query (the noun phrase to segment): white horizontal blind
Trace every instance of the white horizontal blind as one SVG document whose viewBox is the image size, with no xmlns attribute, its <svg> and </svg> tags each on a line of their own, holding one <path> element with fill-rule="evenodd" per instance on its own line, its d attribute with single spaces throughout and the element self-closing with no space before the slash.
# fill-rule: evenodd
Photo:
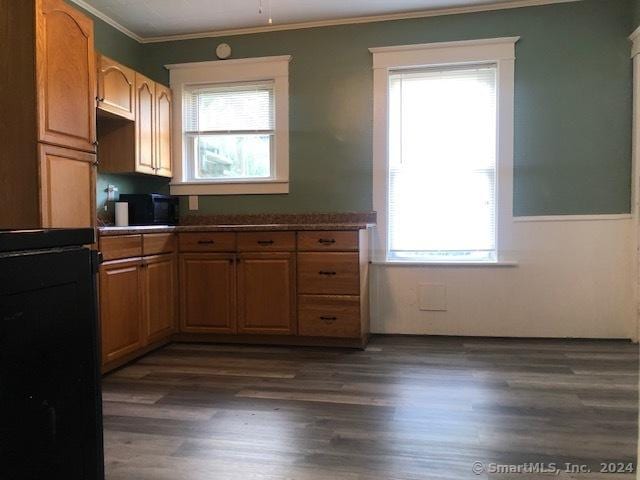
<svg viewBox="0 0 640 480">
<path fill-rule="evenodd" d="M 195 134 L 234 133 L 239 132 L 262 133 L 272 133 L 274 129 L 274 81 L 269 81 L 252 83 L 219 84 L 204 86 L 188 86 L 184 92 L 184 129 L 186 133 Z"/>
<path fill-rule="evenodd" d="M 497 66 L 492 64 L 443 67 L 392 71 L 389 76 L 389 257 L 397 260 L 434 261 L 488 261 L 496 259 L 496 160 L 497 131 L 496 82 Z"/>
</svg>

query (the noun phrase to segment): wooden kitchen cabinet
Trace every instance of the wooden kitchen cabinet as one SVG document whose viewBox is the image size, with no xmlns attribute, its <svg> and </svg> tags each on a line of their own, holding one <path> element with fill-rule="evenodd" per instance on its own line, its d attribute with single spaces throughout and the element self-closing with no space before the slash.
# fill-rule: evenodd
<svg viewBox="0 0 640 480">
<path fill-rule="evenodd" d="M 98 118 L 98 135 L 100 164 L 99 171 L 105 173 L 138 173 L 166 177 L 173 176 L 172 159 L 172 140 L 171 136 L 172 114 L 172 98 L 170 89 L 151 80 L 137 72 L 133 72 L 135 81 L 133 94 L 134 108 L 133 122 L 123 116 L 103 115 Z"/>
<path fill-rule="evenodd" d="M 136 141 L 135 164 L 135 172 L 139 173 L 156 174 L 155 159 L 155 146 L 154 141 L 155 119 L 155 83 L 137 72 L 136 74 L 136 114 L 135 129 Z"/>
<path fill-rule="evenodd" d="M 77 227 L 95 226 L 95 210 L 89 210 L 95 199 L 95 171 L 96 129 L 96 77 L 93 24 L 91 19 L 62 0 L 0 0 L 0 63 L 4 71 L 0 78 L 0 153 L 0 204 L 12 206 L 0 210 L 0 228 Z"/>
<path fill-rule="evenodd" d="M 96 208 L 95 192 L 96 172 L 96 158 L 95 154 L 53 146 L 45 144 L 39 144 L 40 165 L 41 225 L 48 228 L 59 227 L 78 228 L 93 225 Z"/>
<path fill-rule="evenodd" d="M 151 344 L 168 338 L 175 332 L 177 324 L 177 259 L 175 254 L 149 256 L 143 259 L 143 296 L 145 305 L 143 323 L 145 338 L 145 344 Z"/>
<path fill-rule="evenodd" d="M 135 71 L 103 55 L 97 54 L 98 72 L 98 109 L 121 118 L 126 119 L 131 121 L 135 120 L 136 96 L 136 84 Z"/>
<path fill-rule="evenodd" d="M 99 247 L 107 261 L 101 265 L 99 279 L 99 299 L 102 339 L 102 354 L 103 371 L 109 371 L 151 350 L 169 342 L 177 329 L 178 319 L 178 263 L 175 248 L 175 237 L 170 234 L 135 234 L 100 237 Z"/>
<path fill-rule="evenodd" d="M 296 334 L 295 281 L 295 253 L 286 252 L 276 253 L 244 253 L 239 256 L 238 281 L 238 333 L 251 334 L 267 334 L 292 335 Z"/>
<path fill-rule="evenodd" d="M 104 263 L 100 269 L 100 312 L 102 340 L 102 363 L 106 365 L 135 352 L 144 345 L 144 337 L 142 323 L 144 303 L 143 296 L 143 265 L 141 257 Z"/>
<path fill-rule="evenodd" d="M 96 130 L 96 86 L 93 23 L 91 19 L 61 0 L 36 0 L 36 66 L 38 109 L 38 141 L 84 151 L 95 152 Z"/>
<path fill-rule="evenodd" d="M 180 255 L 180 287 L 181 331 L 189 333 L 218 333 L 231 334 L 236 333 L 236 266 L 235 255 L 230 253 L 186 253 Z"/>
<path fill-rule="evenodd" d="M 155 131 L 154 135 L 155 143 L 155 155 L 154 166 L 156 175 L 170 178 L 173 174 L 172 163 L 172 139 L 171 135 L 172 113 L 172 96 L 171 91 L 168 87 L 155 83 Z"/>
</svg>

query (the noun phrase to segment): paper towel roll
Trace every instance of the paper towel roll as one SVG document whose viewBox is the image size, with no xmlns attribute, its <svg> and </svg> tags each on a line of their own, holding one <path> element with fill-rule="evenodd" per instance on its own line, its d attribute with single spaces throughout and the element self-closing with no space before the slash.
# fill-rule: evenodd
<svg viewBox="0 0 640 480">
<path fill-rule="evenodd" d="M 116 226 L 120 227 L 124 227 L 129 226 L 129 211 L 127 202 L 115 202 L 115 218 Z"/>
</svg>

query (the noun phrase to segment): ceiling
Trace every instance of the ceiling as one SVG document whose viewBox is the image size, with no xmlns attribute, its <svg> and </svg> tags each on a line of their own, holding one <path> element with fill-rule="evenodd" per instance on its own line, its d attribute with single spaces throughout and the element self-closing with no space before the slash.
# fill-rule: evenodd
<svg viewBox="0 0 640 480">
<path fill-rule="evenodd" d="M 524 4 L 528 5 L 572 0 L 302 0 L 262 0 L 263 14 L 259 14 L 260 0 L 72 0 L 109 21 L 141 40 L 159 37 L 196 34 L 261 27 L 276 29 L 285 25 L 313 22 L 334 23 L 338 20 L 361 17 L 398 14 L 411 14 L 434 10 L 454 8 L 472 8 L 490 5 L 496 7 Z M 269 10 L 273 19 L 273 27 L 268 24 Z"/>
</svg>

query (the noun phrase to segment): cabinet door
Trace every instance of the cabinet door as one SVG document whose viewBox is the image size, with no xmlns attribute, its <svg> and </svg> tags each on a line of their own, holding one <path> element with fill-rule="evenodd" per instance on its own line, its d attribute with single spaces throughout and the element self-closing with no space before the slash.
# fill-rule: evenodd
<svg viewBox="0 0 640 480">
<path fill-rule="evenodd" d="M 126 119 L 135 120 L 135 94 L 136 90 L 135 81 L 135 72 L 132 70 L 102 55 L 98 55 L 98 108 L 105 111 Z"/>
<path fill-rule="evenodd" d="M 135 171 L 139 173 L 154 174 L 155 172 L 154 134 L 155 116 L 154 110 L 155 98 L 155 86 L 154 82 L 136 72 L 136 110 L 135 133 L 136 162 Z"/>
<path fill-rule="evenodd" d="M 165 339 L 175 332 L 177 313 L 177 260 L 174 254 L 147 257 L 143 258 L 144 283 L 145 317 L 144 322 L 146 343 L 150 344 Z"/>
<path fill-rule="evenodd" d="M 278 334 L 291 335 L 296 333 L 295 310 L 295 253 L 245 253 L 240 255 L 238 274 L 238 332 L 249 334 Z"/>
<path fill-rule="evenodd" d="M 156 115 L 156 126 L 155 135 L 156 153 L 155 166 L 157 175 L 168 177 L 172 177 L 172 144 L 171 140 L 172 108 L 172 103 L 171 90 L 163 85 L 156 84 L 156 89 L 155 93 L 156 97 L 155 107 Z"/>
<path fill-rule="evenodd" d="M 94 225 L 95 211 L 96 174 L 95 155 L 89 153 L 43 144 L 39 144 L 41 204 L 41 225 L 46 228 L 63 228 L 90 227 Z"/>
<path fill-rule="evenodd" d="M 102 342 L 102 357 L 103 365 L 118 359 L 141 348 L 144 344 L 142 324 L 143 304 L 142 277 L 142 259 L 138 259 L 116 261 L 104 263 L 100 269 L 100 311 Z"/>
<path fill-rule="evenodd" d="M 91 152 L 95 152 L 96 129 L 96 89 L 93 21 L 62 0 L 36 0 L 36 57 L 39 141 Z"/>
<path fill-rule="evenodd" d="M 180 259 L 180 289 L 181 331 L 191 333 L 236 333 L 236 277 L 235 254 L 181 254 Z"/>
</svg>

